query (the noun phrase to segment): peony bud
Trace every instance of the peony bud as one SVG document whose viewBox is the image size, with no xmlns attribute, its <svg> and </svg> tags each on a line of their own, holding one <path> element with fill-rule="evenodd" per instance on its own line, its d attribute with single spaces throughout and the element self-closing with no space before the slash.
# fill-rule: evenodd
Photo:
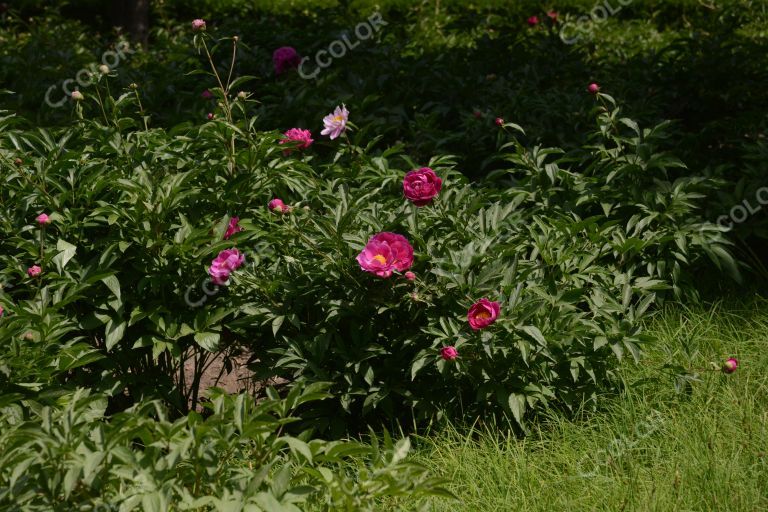
<svg viewBox="0 0 768 512">
<path fill-rule="evenodd" d="M 268 207 L 271 211 L 279 213 L 286 213 L 289 211 L 289 207 L 279 198 L 275 198 L 268 203 Z"/>
<path fill-rule="evenodd" d="M 239 99 L 244 100 L 247 98 L 247 93 L 243 91 L 240 91 L 237 96 Z"/>
<path fill-rule="evenodd" d="M 495 124 L 500 127 L 502 127 L 504 123 L 504 122 L 503 118 L 499 117 L 498 116 L 495 120 Z"/>
<path fill-rule="evenodd" d="M 23 162 L 22 159 L 17 157 L 14 161 L 15 165 L 20 166 L 24 163 Z"/>
<path fill-rule="evenodd" d="M 4 310 L 2 306 L 0 306 L 0 317 L 2 317 L 4 313 Z"/>
<path fill-rule="evenodd" d="M 24 333 L 23 338 L 26 341 L 32 341 L 34 340 L 34 336 L 32 332 L 30 331 L 28 331 Z"/>
<path fill-rule="evenodd" d="M 600 90 L 600 89 L 599 85 L 595 83 L 591 83 L 588 87 L 588 92 L 594 95 L 595 94 L 597 94 Z"/>
<path fill-rule="evenodd" d="M 84 100 L 84 96 L 80 91 L 76 90 L 71 93 L 71 96 L 72 100 L 76 101 L 80 101 Z"/>
<path fill-rule="evenodd" d="M 98 67 L 99 72 L 104 75 L 108 74 L 110 71 L 110 69 L 108 65 L 103 64 Z"/>
<path fill-rule="evenodd" d="M 31 277 L 35 277 L 39 276 L 42 272 L 42 268 L 36 265 L 32 265 L 34 266 L 28 268 L 27 270 L 27 274 Z"/>
<path fill-rule="evenodd" d="M 528 25 L 532 27 L 537 25 L 539 22 L 539 21 L 538 17 L 534 15 L 534 16 L 529 17 L 527 20 Z"/>
<path fill-rule="evenodd" d="M 208 113 L 207 115 L 207 119 L 209 120 L 213 120 L 215 116 L 213 113 Z"/>
<path fill-rule="evenodd" d="M 416 278 L 415 272 L 409 271 L 404 274 L 404 277 L 410 281 L 414 281 Z"/>
<path fill-rule="evenodd" d="M 458 352 L 455 347 L 451 346 L 443 347 L 440 352 L 442 359 L 449 361 L 455 360 L 458 356 Z"/>
<path fill-rule="evenodd" d="M 192 27 L 193 31 L 198 32 L 207 30 L 206 29 L 206 22 L 202 19 L 194 19 L 192 23 Z"/>
<path fill-rule="evenodd" d="M 731 374 L 735 372 L 739 364 L 737 359 L 735 358 L 729 358 L 724 364 L 722 368 L 722 371 L 727 374 Z"/>
<path fill-rule="evenodd" d="M 36 222 L 41 225 L 51 224 L 50 223 L 51 221 L 48 215 L 44 213 L 42 213 L 36 217 Z"/>
</svg>

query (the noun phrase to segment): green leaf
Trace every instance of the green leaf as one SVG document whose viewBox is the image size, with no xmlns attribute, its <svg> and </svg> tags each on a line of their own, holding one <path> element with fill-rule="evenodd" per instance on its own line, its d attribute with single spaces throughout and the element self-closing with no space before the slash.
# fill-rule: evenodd
<svg viewBox="0 0 768 512">
<path fill-rule="evenodd" d="M 194 339 L 201 347 L 210 352 L 213 352 L 217 350 L 220 339 L 220 333 L 214 332 L 199 332 L 194 335 Z"/>
</svg>

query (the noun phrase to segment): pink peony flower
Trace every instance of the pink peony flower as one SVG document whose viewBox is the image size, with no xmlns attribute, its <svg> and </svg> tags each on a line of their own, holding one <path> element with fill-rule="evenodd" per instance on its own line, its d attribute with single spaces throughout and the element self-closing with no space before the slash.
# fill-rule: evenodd
<svg viewBox="0 0 768 512">
<path fill-rule="evenodd" d="M 597 94 L 600 90 L 600 89 L 599 85 L 595 83 L 590 83 L 587 89 L 589 93 L 594 94 L 592 95 Z"/>
<path fill-rule="evenodd" d="M 342 107 L 336 107 L 333 113 L 326 115 L 323 120 L 324 128 L 321 132 L 321 135 L 330 135 L 331 140 L 335 139 L 345 132 L 349 113 L 345 106 L 343 104 Z"/>
<path fill-rule="evenodd" d="M 213 98 L 215 96 L 207 89 L 205 89 L 201 94 L 201 98 L 208 100 Z"/>
<path fill-rule="evenodd" d="M 243 227 L 238 226 L 239 218 L 237 217 L 232 217 L 227 228 L 223 238 L 228 239 L 234 234 L 243 230 Z"/>
<path fill-rule="evenodd" d="M 309 148 L 313 142 L 311 131 L 298 128 L 291 128 L 283 134 L 285 138 L 281 139 L 278 143 L 283 144 L 292 142 L 297 143 L 296 148 L 301 150 Z M 286 155 L 291 153 L 292 149 L 287 149 L 282 152 Z"/>
<path fill-rule="evenodd" d="M 440 352 L 442 359 L 449 361 L 455 360 L 458 356 L 458 352 L 455 347 L 451 346 L 443 347 Z"/>
<path fill-rule="evenodd" d="M 192 27 L 193 31 L 197 32 L 206 30 L 206 22 L 202 19 L 196 19 L 192 21 Z"/>
<path fill-rule="evenodd" d="M 408 172 L 403 181 L 403 189 L 405 197 L 417 206 L 423 206 L 431 203 L 435 196 L 441 191 L 442 185 L 442 181 L 431 168 L 424 167 L 419 169 Z"/>
<path fill-rule="evenodd" d="M 293 47 L 286 46 L 276 49 L 273 53 L 273 63 L 275 74 L 280 75 L 286 71 L 297 68 L 301 62 L 301 58 L 297 52 Z"/>
<path fill-rule="evenodd" d="M 27 270 L 27 274 L 31 277 L 35 277 L 39 276 L 42 272 L 42 268 L 36 265 L 32 265 L 34 266 L 28 268 Z"/>
<path fill-rule="evenodd" d="M 470 327 L 474 330 L 480 330 L 494 323 L 498 317 L 500 310 L 500 303 L 490 301 L 483 297 L 469 308 L 467 316 Z"/>
<path fill-rule="evenodd" d="M 552 22 L 555 23 L 557 22 L 559 14 L 557 11 L 551 10 L 547 12 L 547 15 Z"/>
<path fill-rule="evenodd" d="M 51 221 L 48 215 L 44 213 L 42 213 L 35 218 L 36 222 L 41 225 L 45 225 L 50 223 Z"/>
<path fill-rule="evenodd" d="M 227 281 L 231 273 L 242 265 L 245 260 L 245 256 L 236 249 L 228 249 L 220 252 L 218 256 L 213 261 L 209 269 L 209 273 L 214 284 L 219 285 L 224 285 Z"/>
<path fill-rule="evenodd" d="M 532 27 L 538 25 L 539 21 L 539 19 L 536 15 L 529 17 L 527 20 L 528 25 Z"/>
<path fill-rule="evenodd" d="M 383 278 L 389 278 L 395 270 L 401 272 L 409 269 L 413 263 L 413 248 L 404 236 L 389 232 L 381 232 L 372 237 L 356 259 L 363 271 L 369 272 Z"/>
<path fill-rule="evenodd" d="M 215 116 L 213 113 L 208 113 L 207 115 L 207 119 L 209 120 L 213 120 Z"/>
<path fill-rule="evenodd" d="M 729 358 L 724 364 L 722 368 L 722 371 L 727 374 L 731 374 L 735 372 L 739 364 L 737 359 L 735 358 Z"/>
<path fill-rule="evenodd" d="M 275 198 L 268 203 L 268 207 L 271 211 L 279 213 L 287 213 L 290 211 L 290 207 L 284 203 L 281 199 Z"/>
<path fill-rule="evenodd" d="M 408 271 L 409 272 L 405 272 L 404 277 L 410 281 L 414 281 L 416 278 L 416 276 L 414 272 Z"/>
<path fill-rule="evenodd" d="M 504 119 L 500 117 L 497 117 L 495 120 L 495 124 L 500 127 L 502 127 L 504 123 Z"/>
</svg>

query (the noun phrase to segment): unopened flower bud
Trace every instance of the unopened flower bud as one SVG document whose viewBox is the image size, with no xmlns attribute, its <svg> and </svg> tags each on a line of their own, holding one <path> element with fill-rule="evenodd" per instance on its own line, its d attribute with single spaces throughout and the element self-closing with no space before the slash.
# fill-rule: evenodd
<svg viewBox="0 0 768 512">
<path fill-rule="evenodd" d="M 84 100 L 84 96 L 80 91 L 76 90 L 71 93 L 71 98 L 75 101 L 79 101 L 77 102 Z"/>
<path fill-rule="evenodd" d="M 739 364 L 737 359 L 733 358 L 730 358 L 723 364 L 722 371 L 727 374 L 731 374 L 735 372 L 738 367 Z"/>
<path fill-rule="evenodd" d="M 98 67 L 99 72 L 104 75 L 108 74 L 110 71 L 110 69 L 108 65 L 103 64 Z"/>
</svg>

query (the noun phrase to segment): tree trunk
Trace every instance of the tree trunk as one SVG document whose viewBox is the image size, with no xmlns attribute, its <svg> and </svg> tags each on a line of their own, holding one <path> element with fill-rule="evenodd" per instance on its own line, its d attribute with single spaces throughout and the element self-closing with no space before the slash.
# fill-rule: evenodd
<svg viewBox="0 0 768 512">
<path fill-rule="evenodd" d="M 122 27 L 130 33 L 132 41 L 146 47 L 148 42 L 149 20 L 149 8 L 150 0 L 113 0 L 113 24 Z"/>
</svg>

